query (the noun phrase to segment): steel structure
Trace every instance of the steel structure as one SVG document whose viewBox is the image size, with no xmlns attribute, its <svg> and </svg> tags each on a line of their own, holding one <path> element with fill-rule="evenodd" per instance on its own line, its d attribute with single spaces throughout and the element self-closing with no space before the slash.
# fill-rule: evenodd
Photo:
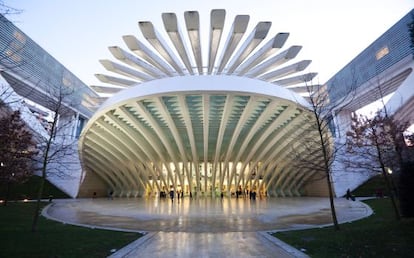
<svg viewBox="0 0 414 258">
<path fill-rule="evenodd" d="M 108 47 L 116 61 L 101 60 L 102 65 L 113 74 L 96 74 L 97 78 L 109 85 L 91 86 L 98 92 L 112 95 L 92 117 L 81 135 L 79 146 L 84 175 L 79 196 L 90 196 L 95 192 L 113 191 L 117 196 L 133 196 L 153 194 L 172 190 L 201 195 L 216 195 L 222 192 L 227 194 L 251 191 L 276 196 L 327 195 L 327 188 L 320 171 L 304 166 L 307 160 L 323 160 L 319 145 L 310 147 L 305 141 L 318 136 L 308 102 L 297 92 L 306 92 L 306 85 L 316 74 L 303 72 L 309 64 L 309 60 L 294 61 L 302 46 L 284 46 L 290 33 L 280 33 L 266 40 L 271 26 L 271 22 L 260 22 L 247 34 L 249 15 L 236 15 L 225 42 L 221 40 L 225 26 L 226 10 L 211 10 L 208 44 L 202 43 L 199 13 L 195 11 L 184 12 L 186 33 L 182 33 L 175 13 L 162 13 L 165 31 L 164 35 L 156 30 L 151 22 L 138 22 L 144 41 L 132 35 L 122 36 L 128 50 L 117 46 Z M 204 46 L 208 53 L 203 60 Z"/>
</svg>

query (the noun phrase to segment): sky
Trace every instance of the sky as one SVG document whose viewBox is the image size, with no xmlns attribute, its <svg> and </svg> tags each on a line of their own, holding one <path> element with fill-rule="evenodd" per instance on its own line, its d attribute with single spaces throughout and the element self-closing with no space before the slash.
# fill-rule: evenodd
<svg viewBox="0 0 414 258">
<path fill-rule="evenodd" d="M 279 32 L 290 32 L 290 37 L 284 46 L 302 45 L 303 49 L 295 60 L 311 59 L 312 63 L 306 71 L 319 73 L 315 80 L 321 83 L 325 82 L 412 9 L 414 8 L 414 0 L 348 0 L 344 1 L 326 0 L 212 0 L 205 1 L 191 0 L 75 0 L 68 1 L 49 0 L 3 0 L 5 4 L 21 10 L 19 14 L 8 16 L 20 29 L 88 85 L 105 85 L 93 76 L 97 73 L 110 74 L 99 63 L 100 59 L 113 59 L 108 49 L 109 46 L 118 46 L 127 49 L 122 39 L 123 35 L 133 35 L 145 42 L 138 27 L 138 21 L 151 21 L 165 37 L 161 14 L 165 12 L 176 12 L 181 30 L 185 32 L 184 12 L 195 10 L 200 14 L 203 49 L 207 50 L 210 12 L 214 9 L 226 9 L 225 33 L 230 28 L 236 15 L 241 14 L 251 15 L 247 34 L 261 21 L 272 21 L 272 27 L 264 43 Z M 222 44 L 227 40 L 223 37 Z"/>
</svg>

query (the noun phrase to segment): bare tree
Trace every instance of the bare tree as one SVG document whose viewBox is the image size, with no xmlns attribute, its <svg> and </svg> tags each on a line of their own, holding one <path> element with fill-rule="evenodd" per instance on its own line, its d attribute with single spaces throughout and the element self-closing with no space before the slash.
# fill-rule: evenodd
<svg viewBox="0 0 414 258">
<path fill-rule="evenodd" d="M 332 102 L 329 95 L 329 90 L 326 85 L 315 84 L 311 83 L 306 84 L 306 90 L 309 95 L 310 110 L 313 116 L 309 122 L 313 124 L 309 129 L 309 133 L 306 138 L 302 140 L 300 148 L 306 150 L 307 156 L 302 155 L 303 151 L 296 150 L 293 152 L 298 154 L 295 157 L 299 169 L 306 169 L 312 171 L 318 171 L 313 178 L 308 180 L 326 180 L 329 198 L 332 220 L 336 230 L 340 229 L 336 213 L 335 205 L 334 201 L 335 195 L 333 187 L 333 165 L 337 152 L 343 146 L 339 143 L 335 142 L 334 133 L 335 126 L 333 121 L 335 113 L 339 113 L 353 98 L 354 90 L 352 86 L 355 83 L 351 82 L 349 93 L 339 101 Z M 322 158 L 312 158 L 317 156 Z"/>
<path fill-rule="evenodd" d="M 76 153 L 76 149 L 73 148 L 76 142 L 72 134 L 74 114 L 71 107 L 79 105 L 76 100 L 76 91 L 72 88 L 62 84 L 59 86 L 49 88 L 50 101 L 48 101 L 48 107 L 52 114 L 52 116 L 48 130 L 49 132 L 48 136 L 39 143 L 41 171 L 41 181 L 38 189 L 37 200 L 32 226 L 32 232 L 37 231 L 38 223 L 38 219 L 40 212 L 40 205 L 43 194 L 45 182 L 50 176 L 57 177 L 70 178 L 70 173 L 69 168 L 71 163 L 76 162 L 73 158 Z"/>
<path fill-rule="evenodd" d="M 351 127 L 347 134 L 347 152 L 351 154 L 351 159 L 347 161 L 348 167 L 361 168 L 374 173 L 381 173 L 385 181 L 387 191 L 394 209 L 396 218 L 400 219 L 400 214 L 396 200 L 397 190 L 391 173 L 398 176 L 402 166 L 407 158 L 408 153 L 404 133 L 410 125 L 408 121 L 400 120 L 396 120 L 390 113 L 384 100 L 387 93 L 383 91 L 389 81 L 385 78 L 375 77 L 376 89 L 379 99 L 381 105 L 373 116 L 361 115 L 353 114 L 351 120 Z"/>
<path fill-rule="evenodd" d="M 0 0 L 0 14 L 4 16 L 10 15 L 14 15 L 19 14 L 23 11 L 22 10 L 15 8 L 6 4 L 5 4 L 3 0 Z"/>
<path fill-rule="evenodd" d="M 53 62 L 53 58 L 47 55 L 40 57 L 44 65 L 38 67 L 39 61 L 24 52 L 30 39 L 17 29 L 4 15 L 18 14 L 18 10 L 6 5 L 0 0 L 0 22 L 15 33 L 11 34 L 5 32 L 0 49 L 0 96 L 6 106 L 10 106 L 14 110 L 20 110 L 22 114 L 26 115 L 25 119 L 31 120 L 30 126 L 34 127 L 36 141 L 39 152 L 36 158 L 37 166 L 36 174 L 40 174 L 41 177 L 32 227 L 32 231 L 36 231 L 45 180 L 52 178 L 70 178 L 70 167 L 79 163 L 78 159 L 71 157 L 77 157 L 76 140 L 73 134 L 76 125 L 72 122 L 77 118 L 74 106 L 79 106 L 84 93 L 79 87 L 76 78 L 62 66 L 52 66 L 47 62 Z M 51 115 L 46 131 L 35 119 L 25 104 L 26 98 L 48 109 Z M 34 51 L 37 46 L 33 45 Z"/>
<path fill-rule="evenodd" d="M 364 115 L 353 115 L 351 129 L 347 134 L 347 148 L 348 152 L 358 156 L 358 159 L 353 159 L 350 164 L 356 167 L 363 167 L 370 169 L 374 172 L 379 171 L 382 175 L 385 181 L 388 194 L 392 203 L 395 213 L 396 218 L 399 219 L 400 215 L 396 199 L 397 190 L 389 173 L 394 172 L 399 173 L 404 159 L 403 151 L 405 147 L 404 136 L 404 132 L 408 127 L 408 123 L 402 123 L 394 120 L 393 117 L 389 116 L 385 107 L 382 111 L 378 111 L 374 117 L 370 118 Z"/>
</svg>

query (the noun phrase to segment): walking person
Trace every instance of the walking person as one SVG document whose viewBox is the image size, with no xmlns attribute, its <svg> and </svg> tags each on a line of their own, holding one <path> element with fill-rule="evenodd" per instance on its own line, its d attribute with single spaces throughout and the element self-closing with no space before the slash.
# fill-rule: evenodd
<svg viewBox="0 0 414 258">
<path fill-rule="evenodd" d="M 170 194 L 171 201 L 173 204 L 174 196 L 174 191 L 172 190 L 171 189 Z"/>
<path fill-rule="evenodd" d="M 355 201 L 355 198 L 352 194 L 349 188 L 348 188 L 346 192 L 346 198 L 347 200 L 351 199 L 351 200 Z"/>
<path fill-rule="evenodd" d="M 180 192 L 178 189 L 177 194 L 177 198 L 179 204 L 180 201 Z"/>
</svg>

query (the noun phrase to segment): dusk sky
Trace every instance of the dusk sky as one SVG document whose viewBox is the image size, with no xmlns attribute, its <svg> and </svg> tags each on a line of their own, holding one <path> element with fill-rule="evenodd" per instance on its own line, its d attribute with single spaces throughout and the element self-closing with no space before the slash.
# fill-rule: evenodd
<svg viewBox="0 0 414 258">
<path fill-rule="evenodd" d="M 132 34 L 145 42 L 138 27 L 138 21 L 152 21 L 159 32 L 164 33 L 161 16 L 162 12 L 176 12 L 181 30 L 185 32 L 184 11 L 197 10 L 200 14 L 203 50 L 207 50 L 210 12 L 213 9 L 226 9 L 225 35 L 220 44 L 225 42 L 226 32 L 231 26 L 236 15 L 241 14 L 250 14 L 249 28 L 246 33 L 247 36 L 259 21 L 272 21 L 272 27 L 265 42 L 279 32 L 289 32 L 290 36 L 285 46 L 302 45 L 303 48 L 296 60 L 309 59 L 314 60 L 306 72 L 319 72 L 317 79 L 320 83 L 325 82 L 414 7 L 414 0 L 349 0 L 345 1 L 305 0 L 259 0 L 255 1 L 233 0 L 212 0 L 208 1 L 162 0 L 141 1 L 133 0 L 75 0 L 67 1 L 45 0 L 30 1 L 26 0 L 6 0 L 4 4 L 23 10 L 20 14 L 8 16 L 18 27 L 88 85 L 103 85 L 93 75 L 97 73 L 109 73 L 98 63 L 100 59 L 113 59 L 107 47 L 116 45 L 127 49 L 122 39 L 123 35 Z"/>
</svg>

